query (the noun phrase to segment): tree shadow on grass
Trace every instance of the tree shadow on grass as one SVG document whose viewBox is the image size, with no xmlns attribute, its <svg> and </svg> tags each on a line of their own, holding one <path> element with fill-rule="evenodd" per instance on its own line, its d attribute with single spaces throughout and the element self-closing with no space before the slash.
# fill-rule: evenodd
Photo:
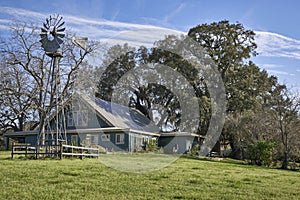
<svg viewBox="0 0 300 200">
<path fill-rule="evenodd" d="M 247 166 L 257 168 L 265 169 L 270 170 L 280 170 L 287 171 L 300 172 L 300 165 L 298 162 L 297 167 L 291 167 L 288 169 L 282 169 L 280 164 L 275 166 L 261 166 L 249 164 L 250 163 L 246 160 L 240 160 L 229 158 L 210 157 L 201 157 L 194 155 L 182 155 L 181 158 L 195 160 L 207 162 L 221 163 L 234 164 L 232 165 Z"/>
<path fill-rule="evenodd" d="M 208 157 L 192 155 L 182 155 L 181 158 L 196 160 L 201 161 L 212 162 L 221 163 L 225 163 L 239 165 L 249 165 L 246 161 L 233 159 L 229 158 L 213 157 Z"/>
</svg>

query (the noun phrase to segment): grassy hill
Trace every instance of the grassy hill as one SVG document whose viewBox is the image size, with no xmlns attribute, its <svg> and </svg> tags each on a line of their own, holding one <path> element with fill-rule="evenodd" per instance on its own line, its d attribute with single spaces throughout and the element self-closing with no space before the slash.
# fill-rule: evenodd
<svg viewBox="0 0 300 200">
<path fill-rule="evenodd" d="M 187 158 L 181 158 L 164 169 L 144 174 L 138 174 L 122 172 L 109 168 L 104 165 L 96 159 L 87 159 L 81 160 L 77 159 L 51 160 L 28 160 L 18 159 L 12 160 L 0 155 L 0 182 L 1 188 L 0 199 L 113 199 L 231 199 L 296 199 L 300 199 L 300 172 L 288 171 L 243 165 L 238 163 L 209 161 Z"/>
</svg>

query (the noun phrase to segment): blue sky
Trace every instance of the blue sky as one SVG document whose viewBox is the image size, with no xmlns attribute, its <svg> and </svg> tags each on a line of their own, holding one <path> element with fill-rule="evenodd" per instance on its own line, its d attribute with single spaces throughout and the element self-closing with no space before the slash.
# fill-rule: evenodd
<svg viewBox="0 0 300 200">
<path fill-rule="evenodd" d="M 212 1 L 208 0 L 105 0 L 47 0 L 0 0 L 0 34 L 3 34 L 11 21 L 24 20 L 34 21 L 38 23 L 42 22 L 49 14 L 58 13 L 64 16 L 67 23 L 74 32 L 96 39 L 108 38 L 113 35 L 115 41 L 128 40 L 132 42 L 136 45 L 140 44 L 151 44 L 153 40 L 160 39 L 166 34 L 177 33 L 186 33 L 190 28 L 203 23 L 209 23 L 226 19 L 233 23 L 237 21 L 241 23 L 248 29 L 254 30 L 257 34 L 256 40 L 258 45 L 259 56 L 253 60 L 262 68 L 267 69 L 269 73 L 278 76 L 282 82 L 292 85 L 300 86 L 300 14 L 299 10 L 300 6 L 300 1 L 294 0 L 260 0 L 247 1 L 235 0 L 216 0 Z M 118 37 L 119 33 L 125 31 L 130 31 L 126 36 Z"/>
<path fill-rule="evenodd" d="M 296 39 L 300 39 L 300 29 L 296 27 L 299 25 L 300 14 L 299 10 L 300 2 L 296 0 L 260 0 L 246 1 L 230 0 L 232 1 L 216 0 L 213 1 L 207 0 L 114 0 L 51 0 L 53 1 L 46 0 L 1 0 L 0 5 L 4 6 L 27 9 L 33 11 L 45 13 L 50 13 L 54 12 L 64 14 L 75 15 L 83 17 L 98 18 L 115 21 L 156 25 L 175 29 L 186 32 L 190 28 L 198 24 L 207 22 L 218 21 L 223 19 L 227 19 L 233 22 L 239 21 L 249 28 L 256 30 L 275 32 Z"/>
</svg>

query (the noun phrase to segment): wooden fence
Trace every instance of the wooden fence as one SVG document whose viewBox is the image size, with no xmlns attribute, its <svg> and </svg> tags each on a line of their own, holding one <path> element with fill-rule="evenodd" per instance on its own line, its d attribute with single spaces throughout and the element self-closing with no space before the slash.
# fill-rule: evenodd
<svg viewBox="0 0 300 200">
<path fill-rule="evenodd" d="M 29 144 L 13 143 L 12 146 L 11 156 L 13 159 L 15 155 L 25 155 L 25 157 L 31 156 L 35 156 L 36 154 L 36 149 L 35 149 Z"/>
<path fill-rule="evenodd" d="M 62 145 L 61 151 L 61 155 L 63 156 L 80 157 L 82 159 L 84 157 L 94 157 L 98 158 L 99 156 L 99 149 L 97 148 L 92 148 L 76 146 L 66 145 Z"/>
<path fill-rule="evenodd" d="M 37 159 L 41 157 L 50 157 L 63 159 L 63 156 L 68 157 L 78 157 L 82 159 L 85 157 L 94 157 L 98 158 L 99 156 L 99 149 L 97 148 L 82 147 L 76 146 L 67 145 L 63 144 L 59 145 L 44 145 L 34 146 L 34 147 L 29 144 L 13 143 L 12 148 L 11 156 L 13 159 L 15 155 L 23 155 L 26 157 L 30 157 L 28 156 L 34 157 Z"/>
</svg>

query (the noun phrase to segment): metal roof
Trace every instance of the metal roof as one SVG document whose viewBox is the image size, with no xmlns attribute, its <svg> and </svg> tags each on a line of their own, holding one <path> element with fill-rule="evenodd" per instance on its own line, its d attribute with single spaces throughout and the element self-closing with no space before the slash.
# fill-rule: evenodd
<svg viewBox="0 0 300 200">
<path fill-rule="evenodd" d="M 161 135 L 159 136 L 164 137 L 192 137 L 205 138 L 205 136 L 196 134 L 195 133 L 185 132 L 164 132 L 166 133 L 161 133 Z"/>
<path fill-rule="evenodd" d="M 139 111 L 135 109 L 131 108 L 115 103 L 106 101 L 95 97 L 91 98 L 85 95 L 81 94 L 79 94 L 79 96 L 82 100 L 86 102 L 94 109 L 95 109 L 99 116 L 104 120 L 110 124 L 115 127 L 124 128 L 128 128 L 132 130 L 140 132 L 140 131 L 154 134 L 160 132 L 159 128 L 149 119 L 145 116 Z"/>
</svg>

